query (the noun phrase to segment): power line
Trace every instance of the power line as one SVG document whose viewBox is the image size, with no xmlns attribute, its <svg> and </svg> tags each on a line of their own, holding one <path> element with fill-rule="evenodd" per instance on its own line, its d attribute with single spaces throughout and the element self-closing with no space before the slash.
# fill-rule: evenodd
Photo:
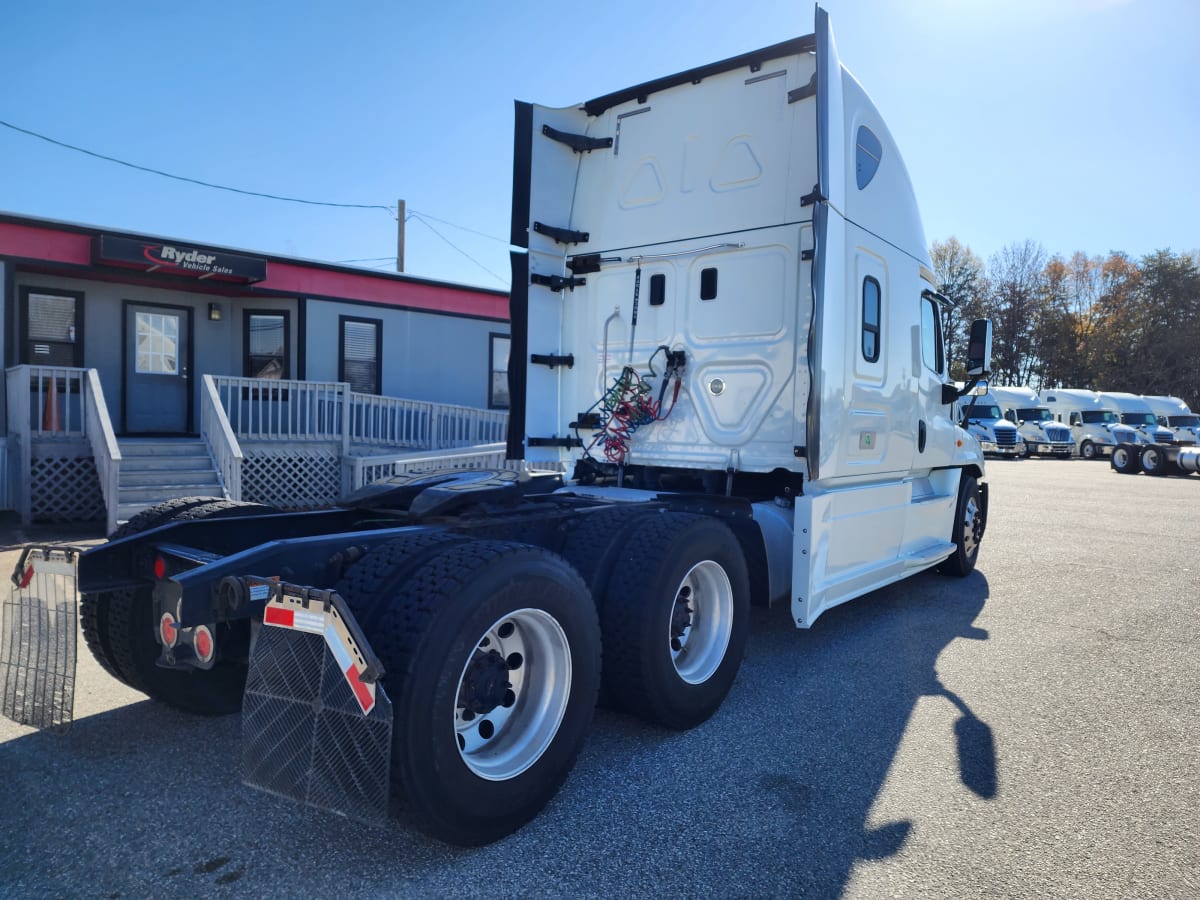
<svg viewBox="0 0 1200 900">
<path fill-rule="evenodd" d="M 171 173 L 108 156 L 52 138 L 0 119 L 0 125 L 20 133 L 36 138 L 54 145 L 136 170 L 195 185 L 245 195 L 315 206 L 364 209 L 382 209 L 395 217 L 396 213 L 393 207 L 377 204 L 360 204 L 318 201 L 247 190 L 213 183 Z"/>
<path fill-rule="evenodd" d="M 412 212 L 411 216 L 416 218 L 424 224 L 437 236 L 462 255 L 506 286 L 509 286 L 509 282 L 485 266 L 469 254 L 456 245 L 437 230 L 419 213 Z"/>
<path fill-rule="evenodd" d="M 464 226 L 424 213 L 410 210 L 408 216 L 417 215 L 422 216 L 429 219 L 455 228 L 464 231 L 502 243 L 506 245 L 510 245 L 510 241 L 506 238 L 502 238 L 492 235 Z"/>
</svg>

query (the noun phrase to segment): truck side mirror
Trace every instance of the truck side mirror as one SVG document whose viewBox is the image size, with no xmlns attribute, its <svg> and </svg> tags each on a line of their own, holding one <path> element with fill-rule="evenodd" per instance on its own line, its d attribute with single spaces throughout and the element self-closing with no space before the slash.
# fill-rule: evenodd
<svg viewBox="0 0 1200 900">
<path fill-rule="evenodd" d="M 989 374 L 992 349 L 992 323 L 985 319 L 977 319 L 971 325 L 968 345 L 966 367 L 966 373 L 968 377 L 982 377 Z"/>
</svg>

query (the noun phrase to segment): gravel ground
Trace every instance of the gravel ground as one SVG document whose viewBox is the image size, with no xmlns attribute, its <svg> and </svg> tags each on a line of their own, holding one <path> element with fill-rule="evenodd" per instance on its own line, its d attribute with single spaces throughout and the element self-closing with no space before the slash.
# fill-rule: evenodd
<svg viewBox="0 0 1200 900">
<path fill-rule="evenodd" d="M 1200 718 L 1194 698 L 1200 678 L 1199 478 L 1122 477 L 1100 462 L 1034 460 L 989 463 L 993 513 L 976 573 L 963 581 L 925 573 L 829 612 L 808 632 L 793 629 L 785 609 L 755 610 L 745 662 L 729 699 L 713 720 L 686 734 L 658 731 L 602 709 L 576 769 L 557 798 L 532 824 L 500 843 L 469 851 L 433 843 L 401 822 L 373 828 L 310 810 L 243 787 L 237 778 L 238 718 L 198 719 L 156 706 L 109 678 L 80 646 L 75 725 L 67 735 L 41 734 L 0 719 L 0 895 L 17 897 L 216 896 L 881 896 L 1194 897 L 1200 894 Z M 0 556 L 5 574 L 16 559 L 11 549 Z"/>
</svg>

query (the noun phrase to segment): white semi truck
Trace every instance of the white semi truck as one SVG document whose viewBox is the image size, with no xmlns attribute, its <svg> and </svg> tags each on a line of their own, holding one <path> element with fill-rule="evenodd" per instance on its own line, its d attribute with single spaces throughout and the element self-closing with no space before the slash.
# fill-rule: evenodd
<svg viewBox="0 0 1200 900">
<path fill-rule="evenodd" d="M 31 547 L 16 572 L 18 608 L 34 616 L 76 564 L 83 634 L 90 650 L 112 675 L 169 706 L 210 714 L 243 710 L 242 769 L 247 783 L 311 804 L 359 816 L 386 815 L 392 794 L 430 834 L 464 845 L 496 840 L 535 816 L 567 777 L 589 727 L 601 682 L 609 703 L 662 727 L 691 728 L 717 711 L 739 671 L 752 603 L 780 603 L 802 629 L 837 604 L 931 568 L 964 577 L 975 567 L 989 508 L 982 453 L 949 414 L 959 391 L 947 382 L 938 295 L 912 186 L 883 117 L 838 59 L 827 15 L 819 9 L 813 34 L 562 108 L 517 103 L 514 154 L 512 332 L 510 458 L 567 463 L 571 476 L 456 471 L 378 482 L 332 511 L 288 513 L 212 499 L 180 500 L 142 513 L 101 546 L 83 553 Z M 70 720 L 69 680 L 50 677 L 66 666 L 41 633 L 27 635 L 23 665 L 48 675 L 3 709 L 17 720 L 50 726 Z M 991 326 L 980 320 L 972 326 L 966 370 L 977 380 L 989 369 Z"/>
<path fill-rule="evenodd" d="M 1082 389 L 1054 389 L 1044 389 L 1039 396 L 1054 415 L 1056 421 L 1067 425 L 1070 429 L 1079 456 L 1085 459 L 1094 459 L 1111 455 L 1117 443 L 1139 443 L 1134 429 L 1121 423 L 1120 414 L 1115 405 L 1106 405 L 1098 392 Z"/>
<path fill-rule="evenodd" d="M 1160 424 L 1155 413 L 1147 401 L 1139 395 L 1123 392 L 1100 392 L 1101 403 L 1109 407 L 1115 407 L 1119 412 L 1122 424 L 1133 428 L 1138 444 L 1169 444 L 1173 442 L 1174 436 L 1172 430 Z"/>
<path fill-rule="evenodd" d="M 1142 397 L 1156 416 L 1159 424 L 1172 432 L 1172 443 L 1182 445 L 1200 444 L 1200 416 L 1192 412 L 1186 403 L 1178 397 L 1157 395 L 1146 395 Z"/>
<path fill-rule="evenodd" d="M 960 407 L 961 425 L 977 439 L 984 453 L 1013 458 L 1022 458 L 1028 455 L 1027 447 L 1016 425 L 1006 420 L 997 399 L 990 386 L 985 394 L 974 393 L 964 398 Z"/>
<path fill-rule="evenodd" d="M 1004 418 L 1017 427 L 1028 455 L 1049 455 L 1061 458 L 1070 458 L 1076 449 L 1069 428 L 1057 422 L 1053 414 L 1041 401 L 1036 391 L 1026 386 L 1014 387 L 989 387 L 990 394 L 1000 406 Z"/>
</svg>

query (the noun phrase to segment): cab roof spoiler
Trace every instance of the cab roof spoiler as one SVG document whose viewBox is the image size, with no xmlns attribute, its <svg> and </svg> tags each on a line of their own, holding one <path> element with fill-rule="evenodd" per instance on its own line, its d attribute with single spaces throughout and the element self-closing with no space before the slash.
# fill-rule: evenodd
<svg viewBox="0 0 1200 900">
<path fill-rule="evenodd" d="M 610 108 L 630 100 L 645 103 L 652 94 L 683 84 L 698 83 L 705 78 L 734 69 L 746 67 L 753 73 L 758 72 L 766 61 L 816 51 L 816 37 L 814 33 L 713 63 L 691 69 L 608 94 L 586 102 L 583 107 L 588 116 L 598 116 Z"/>
</svg>

